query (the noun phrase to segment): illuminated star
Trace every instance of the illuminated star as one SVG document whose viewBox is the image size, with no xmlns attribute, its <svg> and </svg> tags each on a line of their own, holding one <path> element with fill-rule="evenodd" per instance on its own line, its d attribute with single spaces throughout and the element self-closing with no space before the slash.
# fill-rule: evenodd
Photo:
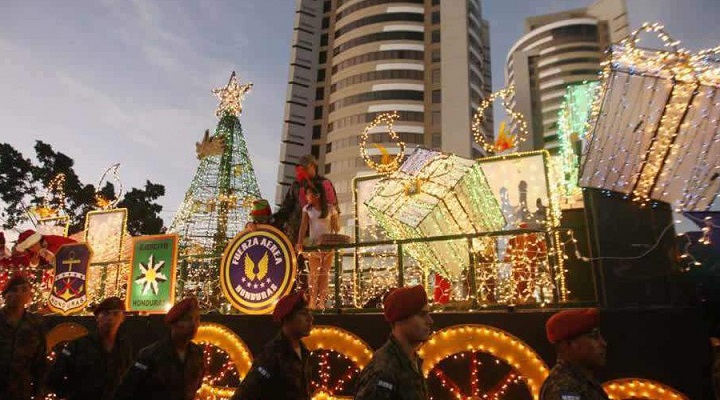
<svg viewBox="0 0 720 400">
<path fill-rule="evenodd" d="M 151 289 L 154 295 L 157 295 L 159 291 L 158 283 L 167 281 L 168 279 L 161 271 L 165 264 L 164 260 L 156 264 L 154 261 L 154 254 L 150 256 L 147 264 L 140 263 L 139 266 L 142 273 L 134 282 L 142 286 L 142 293 L 143 295 L 147 293 L 148 289 Z"/>
<path fill-rule="evenodd" d="M 240 115 L 242 111 L 242 102 L 246 93 L 250 90 L 253 85 L 252 82 L 241 86 L 237 81 L 235 72 L 233 71 L 228 83 L 225 87 L 216 89 L 212 91 L 221 101 L 216 110 L 216 115 L 219 119 L 226 113 L 236 116 Z"/>
</svg>

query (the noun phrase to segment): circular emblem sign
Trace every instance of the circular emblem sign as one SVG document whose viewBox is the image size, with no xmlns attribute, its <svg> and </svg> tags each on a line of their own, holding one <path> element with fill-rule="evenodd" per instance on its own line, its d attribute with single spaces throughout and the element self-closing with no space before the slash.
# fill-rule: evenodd
<svg viewBox="0 0 720 400">
<path fill-rule="evenodd" d="M 296 276 L 296 257 L 291 243 L 283 233 L 271 226 L 258 224 L 254 231 L 244 230 L 234 237 L 229 243 L 224 252 L 220 268 L 220 280 L 223 293 L 234 307 L 245 314 L 266 314 L 271 313 L 276 302 L 283 296 L 291 292 Z"/>
</svg>

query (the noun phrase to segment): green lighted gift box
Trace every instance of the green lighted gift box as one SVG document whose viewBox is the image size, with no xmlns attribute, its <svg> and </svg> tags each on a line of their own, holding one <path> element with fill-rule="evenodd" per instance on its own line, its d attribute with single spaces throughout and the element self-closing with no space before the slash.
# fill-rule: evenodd
<svg viewBox="0 0 720 400">
<path fill-rule="evenodd" d="M 394 239 L 408 239 L 484 232 L 501 230 L 505 224 L 505 219 L 481 169 L 477 162 L 452 155 L 425 149 L 416 149 L 399 169 L 381 180 L 377 185 L 370 199 L 365 203 L 378 224 Z M 431 270 L 450 278 L 457 278 L 470 261 L 466 240 L 447 241 L 405 245 L 407 253 L 414 258 L 427 270 Z"/>
</svg>

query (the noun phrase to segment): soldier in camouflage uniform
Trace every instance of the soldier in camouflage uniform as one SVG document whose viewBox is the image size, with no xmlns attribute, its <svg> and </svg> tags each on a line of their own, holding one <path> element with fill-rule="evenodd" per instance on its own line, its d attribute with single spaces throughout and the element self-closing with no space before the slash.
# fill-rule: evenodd
<svg viewBox="0 0 720 400">
<path fill-rule="evenodd" d="M 606 361 L 606 343 L 599 331 L 599 313 L 597 309 L 582 309 L 580 310 L 566 310 L 553 315 L 546 324 L 546 329 L 548 340 L 555 345 L 558 357 L 558 361 L 541 388 L 540 400 L 610 400 L 600 384 L 593 376 L 593 370 L 604 366 Z"/>
<path fill-rule="evenodd" d="M 273 340 L 266 344 L 262 352 L 255 360 L 251 369 L 232 398 L 232 400 L 310 400 L 310 394 L 311 367 L 309 363 L 310 353 L 300 339 L 309 335 L 312 327 L 313 317 L 308 308 L 308 299 L 304 292 L 300 291 L 283 297 L 277 304 L 273 314 L 274 320 L 281 324 L 281 330 Z"/>
<path fill-rule="evenodd" d="M 174 306 L 165 317 L 165 323 L 170 326 L 170 336 L 151 345 L 141 350 L 134 363 L 124 375 L 115 395 L 115 400 L 191 400 L 195 398 L 196 392 L 200 389 L 205 372 L 203 350 L 200 346 L 191 342 L 198 330 L 200 319 L 198 301 L 194 297 L 185 299 Z"/>
<path fill-rule="evenodd" d="M 78 339 L 71 342 L 59 353 L 48 377 L 48 388 L 54 392 L 59 398 L 70 400 L 111 400 L 119 383 L 121 378 L 132 362 L 132 349 L 129 341 L 117 336 L 118 330 L 125 318 L 125 310 L 124 303 L 119 297 L 111 297 L 102 301 L 93 311 L 96 318 L 98 328 L 96 332 Z"/>
<path fill-rule="evenodd" d="M 371 361 L 360 374 L 354 399 L 365 400 L 421 400 L 428 399 L 429 395 L 426 382 L 421 369 L 422 360 L 416 355 L 416 350 L 423 342 L 427 341 L 431 333 L 432 320 L 429 314 L 427 295 L 423 287 L 419 285 L 412 287 L 400 288 L 391 292 L 384 301 L 384 310 L 385 318 L 391 325 L 392 330 L 389 340 L 380 349 L 375 352 Z"/>
<path fill-rule="evenodd" d="M 43 321 L 40 317 L 25 310 L 32 297 L 31 285 L 27 279 L 19 274 L 10 279 L 2 292 L 5 305 L 0 312 L 0 397 L 4 400 L 20 400 L 39 399 L 43 398 L 43 381 L 47 369 L 46 352 L 46 339 Z"/>
</svg>

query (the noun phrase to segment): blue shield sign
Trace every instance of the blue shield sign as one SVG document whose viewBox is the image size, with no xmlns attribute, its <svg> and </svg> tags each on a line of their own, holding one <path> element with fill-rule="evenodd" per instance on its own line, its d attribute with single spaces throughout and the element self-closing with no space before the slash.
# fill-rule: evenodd
<svg viewBox="0 0 720 400">
<path fill-rule="evenodd" d="M 49 307 L 54 311 L 64 315 L 68 315 L 82 310 L 88 304 L 87 287 L 87 275 L 88 267 L 92 253 L 89 247 L 84 243 L 65 244 L 59 248 L 55 256 L 55 271 L 52 289 L 48 301 Z"/>
</svg>

